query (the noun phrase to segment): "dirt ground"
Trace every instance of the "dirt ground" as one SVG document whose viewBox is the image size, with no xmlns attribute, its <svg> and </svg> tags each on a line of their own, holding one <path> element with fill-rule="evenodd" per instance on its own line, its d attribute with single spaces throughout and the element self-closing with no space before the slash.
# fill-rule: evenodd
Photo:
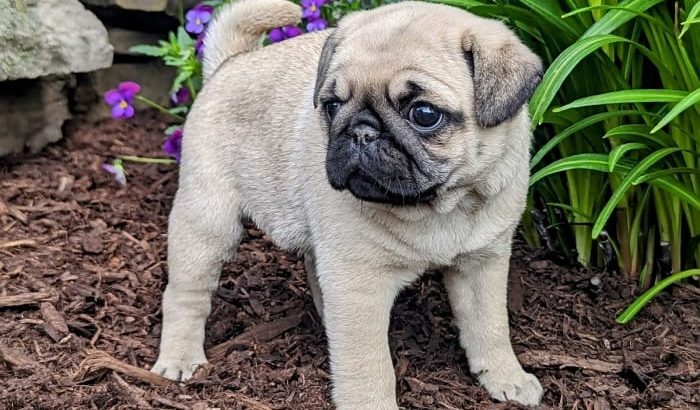
<svg viewBox="0 0 700 410">
<path fill-rule="evenodd" d="M 225 267 L 207 330 L 207 347 L 211 363 L 186 385 L 167 383 L 146 371 L 156 359 L 160 322 L 160 301 L 165 282 L 166 219 L 178 180 L 174 166 L 129 165 L 129 186 L 122 190 L 99 166 L 106 156 L 121 154 L 160 154 L 164 124 L 151 115 L 129 122 L 107 121 L 98 126 L 72 125 L 67 139 L 40 154 L 0 160 L 0 409 L 61 409 L 74 408 L 119 409 L 169 408 L 182 409 L 330 409 L 329 366 L 322 326 L 314 312 L 301 260 L 274 247 L 261 232 L 250 226 L 235 259 Z M 601 286 L 593 287 L 590 280 L 597 272 L 555 265 L 541 252 L 517 244 L 512 262 L 510 300 L 513 345 L 526 369 L 538 375 L 546 392 L 542 408 L 589 409 L 655 408 L 700 409 L 700 290 L 692 285 L 678 286 L 660 296 L 629 326 L 616 325 L 613 318 L 634 298 L 634 282 L 614 274 L 601 274 Z M 404 409 L 518 408 L 514 404 L 495 404 L 469 374 L 438 273 L 430 273 L 400 296 L 393 315 L 390 337 L 397 377 L 399 403 Z"/>
</svg>

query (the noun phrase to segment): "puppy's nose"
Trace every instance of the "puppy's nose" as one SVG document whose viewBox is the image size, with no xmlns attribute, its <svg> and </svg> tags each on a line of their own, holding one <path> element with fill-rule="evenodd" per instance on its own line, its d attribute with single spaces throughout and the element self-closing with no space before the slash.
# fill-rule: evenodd
<svg viewBox="0 0 700 410">
<path fill-rule="evenodd" d="M 359 112 L 352 117 L 349 124 L 350 132 L 357 142 L 361 144 L 365 144 L 378 138 L 381 133 L 381 123 L 371 111 L 366 109 L 360 112 Z"/>
<path fill-rule="evenodd" d="M 379 137 L 380 131 L 366 124 L 360 124 L 352 129 L 352 133 L 356 141 L 361 145 L 366 144 L 374 140 Z"/>
</svg>

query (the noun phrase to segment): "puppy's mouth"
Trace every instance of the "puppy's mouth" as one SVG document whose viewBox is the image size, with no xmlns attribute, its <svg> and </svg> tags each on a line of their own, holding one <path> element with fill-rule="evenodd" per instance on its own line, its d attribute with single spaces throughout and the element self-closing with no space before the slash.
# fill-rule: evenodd
<svg viewBox="0 0 700 410">
<path fill-rule="evenodd" d="M 326 161 L 327 176 L 331 186 L 337 190 L 349 190 L 356 198 L 367 201 L 401 206 L 432 202 L 436 197 L 438 189 L 446 180 L 447 175 L 426 153 L 419 150 L 419 143 L 412 146 L 387 132 L 378 132 L 370 138 L 358 138 L 356 134 L 343 133 L 334 138 L 330 137 Z M 359 128 L 363 136 L 368 133 Z"/>
<path fill-rule="evenodd" d="M 427 203 L 435 199 L 438 186 L 434 186 L 424 190 L 417 190 L 411 186 L 412 184 L 399 181 L 387 181 L 386 185 L 382 185 L 371 176 L 359 169 L 351 173 L 343 184 L 332 184 L 335 189 L 340 190 L 346 189 L 357 198 L 365 201 L 402 206 L 407 205 L 413 205 L 421 203 Z"/>
</svg>

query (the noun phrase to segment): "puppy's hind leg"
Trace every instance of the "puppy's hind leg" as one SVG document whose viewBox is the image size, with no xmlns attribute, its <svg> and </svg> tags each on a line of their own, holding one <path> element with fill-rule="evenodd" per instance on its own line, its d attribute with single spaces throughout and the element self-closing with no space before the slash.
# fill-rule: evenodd
<svg viewBox="0 0 700 410">
<path fill-rule="evenodd" d="M 168 238 L 168 284 L 164 293 L 162 310 L 163 318 L 159 357 L 151 370 L 173 380 L 186 380 L 191 377 L 197 366 L 206 362 L 203 346 L 206 319 L 210 312 L 212 294 L 217 289 L 220 271 L 225 260 L 229 259 L 242 234 L 240 218 L 240 197 L 218 172 L 205 166 L 198 170 L 196 164 L 181 170 L 180 184 L 169 219 Z"/>
</svg>

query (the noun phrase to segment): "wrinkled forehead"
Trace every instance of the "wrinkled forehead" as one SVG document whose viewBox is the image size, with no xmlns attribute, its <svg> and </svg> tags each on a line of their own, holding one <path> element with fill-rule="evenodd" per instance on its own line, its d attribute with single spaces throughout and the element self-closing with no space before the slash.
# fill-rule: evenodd
<svg viewBox="0 0 700 410">
<path fill-rule="evenodd" d="M 333 85 L 336 96 L 344 101 L 359 93 L 386 94 L 391 100 L 399 100 L 405 94 L 419 90 L 427 96 L 453 102 L 457 109 L 458 100 L 468 82 L 467 68 L 461 47 L 461 32 L 448 26 L 443 29 L 430 24 L 431 16 L 411 13 L 403 10 L 374 15 L 360 15 L 343 23 L 335 34 L 340 41 L 329 70 L 334 81 Z"/>
</svg>

